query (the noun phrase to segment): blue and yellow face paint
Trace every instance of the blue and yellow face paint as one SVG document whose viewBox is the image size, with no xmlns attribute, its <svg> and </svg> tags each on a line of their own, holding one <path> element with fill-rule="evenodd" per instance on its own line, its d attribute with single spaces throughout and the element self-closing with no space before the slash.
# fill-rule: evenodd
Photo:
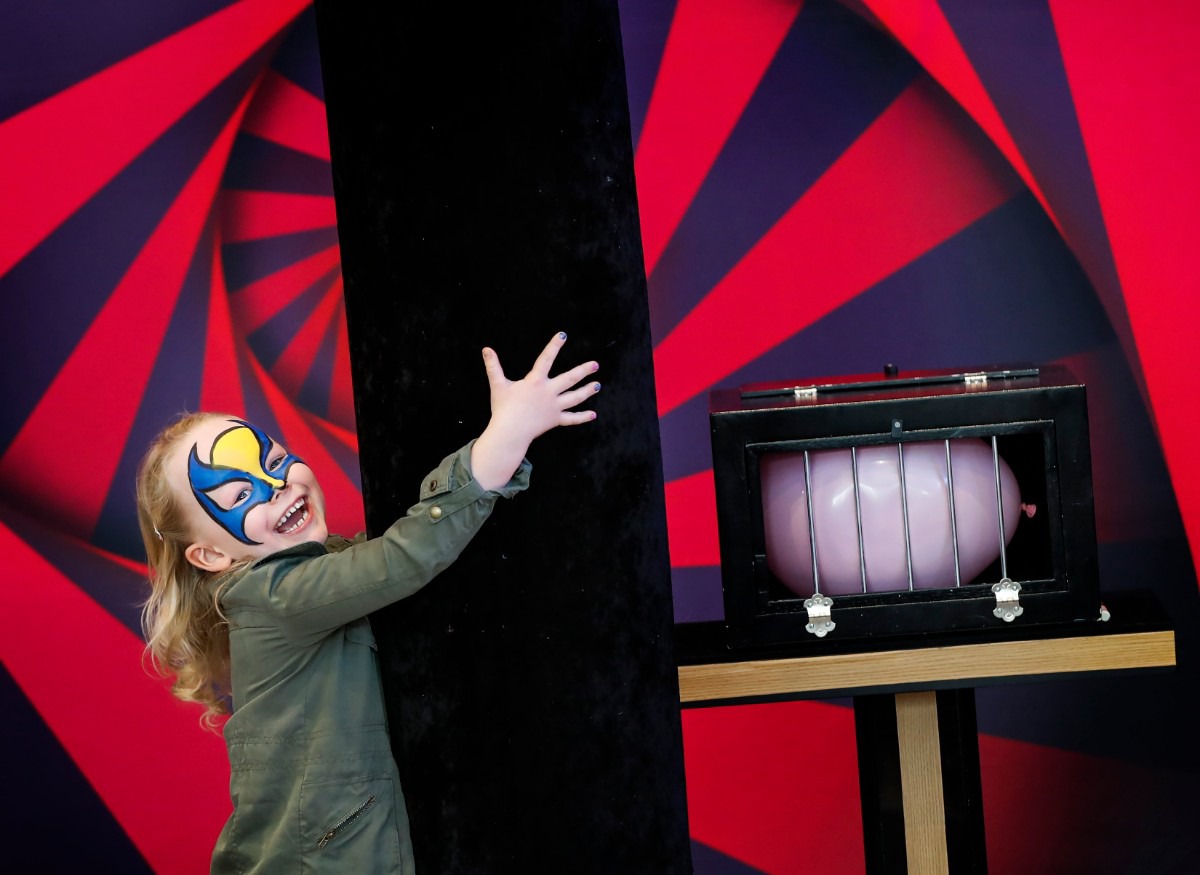
<svg viewBox="0 0 1200 875">
<path fill-rule="evenodd" d="M 288 452 L 273 464 L 269 458 L 274 441 L 254 425 L 238 420 L 230 420 L 237 425 L 219 434 L 214 440 L 208 464 L 199 458 L 196 444 L 192 447 L 188 460 L 188 475 L 194 496 L 208 515 L 235 538 L 244 544 L 255 545 L 260 543 L 249 538 L 245 531 L 246 517 L 253 508 L 269 501 L 276 490 L 284 488 L 289 468 L 302 460 Z M 222 507 L 210 497 L 210 493 L 232 482 L 246 482 L 248 495 L 228 509 Z"/>
</svg>

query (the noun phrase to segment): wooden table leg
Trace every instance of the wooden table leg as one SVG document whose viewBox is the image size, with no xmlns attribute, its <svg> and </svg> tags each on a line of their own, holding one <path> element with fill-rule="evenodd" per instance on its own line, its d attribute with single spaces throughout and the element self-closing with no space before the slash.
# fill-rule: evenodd
<svg viewBox="0 0 1200 875">
<path fill-rule="evenodd" d="M 912 875 L 940 875 L 944 872 L 986 874 L 986 861 L 973 690 L 948 690 L 856 697 L 855 708 L 867 873 L 908 873 Z"/>
<path fill-rule="evenodd" d="M 944 794 L 942 790 L 941 752 L 938 727 L 936 693 L 929 691 L 895 695 L 896 725 L 908 872 L 912 875 L 941 875 L 948 872 Z"/>
</svg>

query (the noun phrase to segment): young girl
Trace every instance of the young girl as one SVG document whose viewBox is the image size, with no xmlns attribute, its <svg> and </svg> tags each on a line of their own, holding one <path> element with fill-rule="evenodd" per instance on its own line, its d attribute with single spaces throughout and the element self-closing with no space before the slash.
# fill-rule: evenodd
<svg viewBox="0 0 1200 875">
<path fill-rule="evenodd" d="M 572 410 L 600 388 L 594 381 L 573 389 L 599 366 L 591 361 L 551 378 L 550 369 L 567 336 L 559 334 L 546 346 L 526 378 L 508 381 L 493 350 L 483 351 L 491 395 L 491 419 L 480 437 L 450 456 L 422 482 L 420 501 L 379 538 L 354 544 L 327 535 L 324 498 L 312 470 L 261 430 L 232 416 L 191 414 L 167 428 L 151 446 L 138 473 L 138 516 L 149 560 L 151 592 L 143 616 L 149 649 L 159 670 L 174 677 L 174 694 L 207 707 L 206 721 L 232 710 L 224 730 L 230 760 L 233 813 L 219 837 L 212 861 L 213 873 L 320 872 L 414 872 L 405 806 L 389 741 L 373 637 L 366 615 L 419 589 L 453 561 L 489 515 L 498 496 L 510 497 L 527 486 L 530 467 L 524 456 L 533 439 L 552 428 L 591 421 L 596 413 Z"/>
</svg>

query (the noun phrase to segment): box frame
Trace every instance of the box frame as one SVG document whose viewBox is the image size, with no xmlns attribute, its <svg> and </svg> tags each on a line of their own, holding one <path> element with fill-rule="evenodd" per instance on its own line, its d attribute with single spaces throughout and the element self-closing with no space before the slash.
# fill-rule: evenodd
<svg viewBox="0 0 1200 875">
<path fill-rule="evenodd" d="M 731 647 L 781 643 L 812 644 L 855 638 L 879 638 L 1006 626 L 996 615 L 997 597 L 988 580 L 952 588 L 832 596 L 831 620 L 837 625 L 825 638 L 807 630 L 810 616 L 802 597 L 781 595 L 781 585 L 767 569 L 758 461 L 762 453 L 988 436 L 1042 435 L 1046 506 L 1039 509 L 1049 533 L 1050 576 L 1019 581 L 1020 624 L 1095 620 L 1100 614 L 1100 604 L 1086 388 L 1065 367 L 1054 365 L 1040 368 L 987 368 L 964 371 L 927 371 L 886 378 L 851 376 L 821 381 L 822 391 L 793 391 L 795 383 L 762 384 L 710 393 L 710 415 L 725 617 Z M 956 375 L 1022 373 L 1035 375 L 986 380 L 954 380 Z"/>
</svg>

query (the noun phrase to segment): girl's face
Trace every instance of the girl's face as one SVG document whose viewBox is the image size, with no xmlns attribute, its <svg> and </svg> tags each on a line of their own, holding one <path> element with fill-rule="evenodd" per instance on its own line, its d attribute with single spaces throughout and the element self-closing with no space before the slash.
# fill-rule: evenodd
<svg viewBox="0 0 1200 875">
<path fill-rule="evenodd" d="M 184 551 L 192 564 L 205 570 L 220 571 L 239 560 L 260 558 L 303 542 L 323 541 L 328 537 L 323 494 L 311 469 L 257 427 L 237 419 L 213 417 L 198 423 L 185 437 L 167 465 L 172 488 L 184 508 L 193 543 Z"/>
</svg>

